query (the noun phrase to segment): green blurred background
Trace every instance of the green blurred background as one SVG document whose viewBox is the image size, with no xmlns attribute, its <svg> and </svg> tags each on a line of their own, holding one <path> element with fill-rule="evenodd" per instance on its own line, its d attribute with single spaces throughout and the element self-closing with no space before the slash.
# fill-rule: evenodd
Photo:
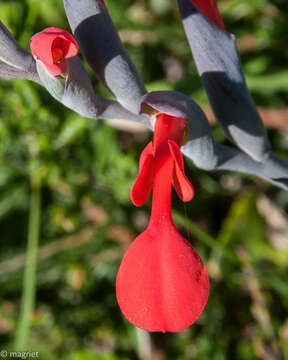
<svg viewBox="0 0 288 360">
<path fill-rule="evenodd" d="M 39 351 L 40 359 L 89 360 L 139 359 L 143 360 L 184 359 L 216 360 L 233 359 L 288 359 L 288 193 L 254 177 L 225 172 L 208 173 L 197 169 L 188 161 L 184 164 L 197 193 L 192 202 L 185 205 L 173 197 L 176 226 L 193 244 L 206 264 L 211 280 L 211 292 L 207 306 L 197 324 L 179 334 L 150 334 L 137 330 L 124 319 L 116 303 L 114 282 L 119 264 L 126 247 L 146 227 L 151 203 L 135 209 L 128 196 L 137 173 L 139 154 L 151 137 L 150 132 L 117 130 L 101 121 L 84 119 L 53 100 L 44 88 L 24 80 L 0 81 L 0 348 L 12 350 L 19 316 L 29 221 L 37 225 L 37 215 L 41 219 L 36 301 L 26 350 Z M 107 0 L 106 4 L 128 50 L 149 90 L 179 89 L 205 107 L 208 102 L 191 57 L 177 10 L 176 0 Z M 249 87 L 258 106 L 285 110 L 288 105 L 288 0 L 221 0 L 220 7 L 227 29 L 236 35 Z M 48 26 L 57 26 L 69 30 L 61 0 L 0 0 L 0 18 L 20 43 L 28 49 L 30 36 Z M 288 161 L 288 112 L 285 122 L 268 131 L 274 150 Z M 107 92 L 87 67 L 98 93 L 109 96 Z M 227 142 L 221 130 L 215 126 L 213 130 L 217 142 Z"/>
</svg>

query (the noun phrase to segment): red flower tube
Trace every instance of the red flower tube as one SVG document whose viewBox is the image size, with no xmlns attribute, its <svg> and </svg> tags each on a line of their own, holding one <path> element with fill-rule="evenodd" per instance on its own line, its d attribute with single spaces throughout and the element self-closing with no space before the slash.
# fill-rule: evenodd
<svg viewBox="0 0 288 360">
<path fill-rule="evenodd" d="M 206 271 L 200 258 L 188 241 L 179 234 L 173 222 L 171 214 L 171 187 L 173 186 L 181 200 L 190 201 L 194 194 L 193 187 L 185 176 L 182 155 L 179 147 L 182 142 L 187 123 L 186 118 L 177 118 L 164 114 L 159 114 L 156 121 L 153 142 L 149 143 L 141 154 L 139 173 L 131 193 L 131 199 L 136 206 L 142 206 L 147 199 L 151 189 L 153 188 L 152 209 L 150 222 L 146 230 L 135 239 L 124 256 L 117 275 L 116 284 L 116 292 L 119 305 L 126 318 L 137 327 L 150 331 L 175 332 L 183 330 L 193 324 L 201 314 L 206 304 L 209 293 L 209 280 Z"/>
<path fill-rule="evenodd" d="M 77 42 L 72 35 L 68 32 L 62 29 L 53 27 L 49 27 L 40 32 L 36 34 L 31 38 L 30 43 L 31 50 L 33 55 L 43 63 L 50 74 L 54 76 L 61 75 L 65 75 L 67 71 L 67 59 L 71 57 L 76 56 L 78 52 L 78 46 Z"/>
</svg>

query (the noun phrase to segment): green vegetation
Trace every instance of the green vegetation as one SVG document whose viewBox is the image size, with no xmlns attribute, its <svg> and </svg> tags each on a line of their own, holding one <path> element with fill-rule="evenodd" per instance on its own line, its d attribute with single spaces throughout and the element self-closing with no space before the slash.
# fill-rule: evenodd
<svg viewBox="0 0 288 360">
<path fill-rule="evenodd" d="M 113 128 L 101 121 L 84 119 L 57 103 L 42 87 L 24 80 L 0 81 L 0 350 L 16 351 L 15 339 L 20 350 L 39 351 L 40 359 L 87 360 L 119 360 L 140 358 L 146 337 L 124 319 L 116 303 L 114 283 L 121 258 L 129 242 L 146 226 L 151 204 L 135 209 L 128 196 L 138 170 L 138 159 L 142 149 L 152 136 L 148 133 L 130 133 Z M 192 242 L 207 266 L 211 281 L 211 292 L 207 307 L 197 324 L 180 334 L 152 334 L 153 359 L 201 360 L 248 359 L 288 359 L 288 193 L 254 177 L 224 172 L 210 173 L 199 170 L 186 161 L 187 174 L 195 186 L 195 200 L 184 205 L 174 197 L 175 220 L 184 235 Z M 175 0 L 107 0 L 107 5 L 129 52 L 149 90 L 173 89 L 182 91 L 202 105 L 207 105 L 207 98 L 195 69 L 182 27 Z M 245 75 L 257 105 L 272 108 L 285 108 L 288 104 L 288 43 L 287 0 L 221 0 L 221 9 L 227 29 L 237 35 Z M 0 3 L 0 18 L 22 45 L 28 49 L 30 36 L 46 27 L 54 25 L 69 30 L 61 0 L 5 0 Z M 277 129 L 268 131 L 275 151 L 288 160 L 287 124 L 285 130 Z M 35 310 L 29 315 L 33 300 L 29 297 L 33 291 L 33 254 L 38 238 L 38 216 L 40 216 L 40 227 Z M 20 338 L 27 315 L 30 321 L 30 332 L 24 349 Z M 97 93 L 108 93 L 90 71 Z M 217 142 L 225 141 L 221 130 L 215 126 L 213 130 Z M 24 281 L 28 303 L 21 309 Z M 24 272 L 27 239 L 29 239 L 27 257 L 30 267 Z"/>
</svg>

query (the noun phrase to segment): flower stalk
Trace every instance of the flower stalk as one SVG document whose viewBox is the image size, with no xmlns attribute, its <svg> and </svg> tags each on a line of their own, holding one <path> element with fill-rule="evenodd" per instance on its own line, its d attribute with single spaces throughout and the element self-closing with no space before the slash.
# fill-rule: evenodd
<svg viewBox="0 0 288 360">
<path fill-rule="evenodd" d="M 30 209 L 27 247 L 26 256 L 26 264 L 24 274 L 21 307 L 16 333 L 14 348 L 17 351 L 22 351 L 26 349 L 27 341 L 31 322 L 31 318 L 35 303 L 36 284 L 37 282 L 36 276 L 37 272 L 37 259 L 40 229 L 41 207 L 41 182 L 40 178 L 37 174 L 31 176 L 31 190 Z"/>
</svg>

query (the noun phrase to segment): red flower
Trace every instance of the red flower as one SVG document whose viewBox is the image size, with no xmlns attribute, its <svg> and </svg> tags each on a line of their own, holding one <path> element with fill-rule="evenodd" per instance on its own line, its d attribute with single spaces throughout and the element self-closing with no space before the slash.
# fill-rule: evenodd
<svg viewBox="0 0 288 360">
<path fill-rule="evenodd" d="M 146 230 L 136 238 L 125 254 L 119 269 L 116 282 L 117 299 L 122 312 L 131 323 L 143 329 L 150 331 L 175 332 L 183 330 L 193 324 L 201 314 L 207 302 L 209 291 L 209 281 L 206 271 L 200 258 L 188 241 L 179 234 L 173 222 L 171 214 L 171 186 L 173 185 L 179 197 L 184 201 L 190 201 L 194 194 L 193 187 L 185 176 L 182 155 L 179 147 L 182 142 L 187 123 L 186 118 L 177 118 L 161 113 L 157 118 L 155 127 L 153 143 L 149 143 L 143 151 L 140 158 L 140 168 L 139 173 L 131 193 L 132 202 L 137 206 L 143 205 L 147 199 L 151 189 L 153 188 L 153 193 L 151 219 Z"/>
<path fill-rule="evenodd" d="M 217 5 L 217 0 L 188 0 L 190 1 L 197 7 L 199 11 L 200 11 L 212 22 L 219 27 L 225 31 L 225 26 L 224 24 Z"/>
<path fill-rule="evenodd" d="M 62 29 L 53 27 L 49 27 L 40 32 L 36 34 L 31 38 L 30 43 L 31 50 L 33 55 L 43 63 L 51 75 L 55 76 L 60 75 L 64 75 L 67 71 L 67 61 L 65 60 L 78 54 L 78 45 L 76 41 L 72 35 L 66 31 Z"/>
</svg>

